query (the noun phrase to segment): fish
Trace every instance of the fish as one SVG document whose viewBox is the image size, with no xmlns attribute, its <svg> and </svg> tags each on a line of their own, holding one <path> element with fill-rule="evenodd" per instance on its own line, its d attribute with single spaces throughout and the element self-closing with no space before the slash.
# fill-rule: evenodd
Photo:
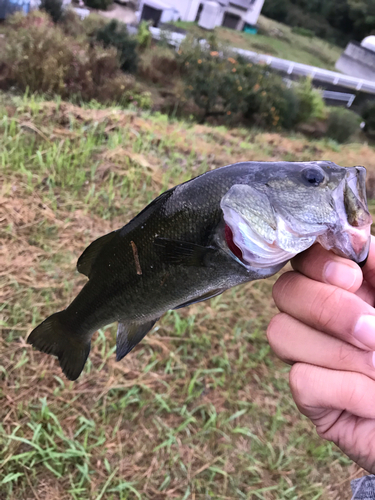
<svg viewBox="0 0 375 500">
<path fill-rule="evenodd" d="M 371 217 L 367 206 L 365 185 L 366 169 L 360 166 L 346 168 L 327 161 L 305 162 L 241 162 L 212 170 L 166 191 L 156 198 L 125 226 L 101 237 L 90 244 L 78 259 L 77 268 L 88 280 L 72 303 L 63 310 L 51 315 L 30 333 L 27 342 L 42 352 L 56 356 L 63 372 L 69 380 L 76 380 L 82 372 L 90 351 L 91 338 L 98 329 L 117 321 L 116 360 L 120 361 L 140 342 L 166 311 L 185 307 L 212 298 L 235 286 L 274 275 L 293 257 L 317 243 L 341 256 L 363 265 L 369 253 Z"/>
</svg>

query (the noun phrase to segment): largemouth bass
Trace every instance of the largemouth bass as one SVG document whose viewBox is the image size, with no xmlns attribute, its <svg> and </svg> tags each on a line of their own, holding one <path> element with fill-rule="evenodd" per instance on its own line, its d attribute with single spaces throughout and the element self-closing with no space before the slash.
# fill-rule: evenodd
<svg viewBox="0 0 375 500">
<path fill-rule="evenodd" d="M 283 162 L 243 162 L 213 170 L 166 191 L 153 201 L 125 226 L 92 242 L 78 259 L 77 270 L 90 278 L 78 295 L 66 309 L 51 316 L 34 329 L 27 341 L 40 351 L 57 356 L 61 367 L 68 379 L 74 380 L 78 378 L 89 354 L 91 338 L 96 330 L 118 320 L 116 360 L 120 360 L 134 348 L 167 310 L 180 308 L 211 298 L 238 284 L 271 276 L 281 269 L 290 259 L 316 242 L 340 255 L 361 263 L 368 257 L 371 219 L 367 207 L 365 187 L 366 170 L 362 167 L 345 168 L 326 161 L 301 163 Z"/>
</svg>

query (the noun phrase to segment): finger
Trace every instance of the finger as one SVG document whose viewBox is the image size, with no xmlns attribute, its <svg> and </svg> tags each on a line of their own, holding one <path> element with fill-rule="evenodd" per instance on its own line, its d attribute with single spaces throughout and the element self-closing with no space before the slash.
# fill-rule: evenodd
<svg viewBox="0 0 375 500">
<path fill-rule="evenodd" d="M 314 421 L 322 416 L 322 409 L 327 409 L 341 411 L 346 411 L 359 417 L 375 419 L 375 382 L 363 374 L 348 372 L 331 370 L 324 368 L 302 363 L 297 363 L 292 368 L 290 374 L 290 385 L 293 397 L 300 411 Z"/>
<path fill-rule="evenodd" d="M 364 280 L 361 286 L 355 293 L 361 299 L 369 304 L 373 307 L 375 306 L 375 290 L 368 282 Z"/>
<path fill-rule="evenodd" d="M 333 285 L 354 292 L 358 290 L 361 285 L 363 277 L 360 267 L 354 262 L 336 255 L 332 252 L 326 250 L 318 244 L 311 247 L 303 253 L 299 254 L 291 261 L 293 268 L 308 277 L 315 280 Z"/>
<path fill-rule="evenodd" d="M 361 349 L 343 341 L 318 331 L 307 325 L 284 313 L 280 313 L 273 318 L 268 327 L 267 332 L 267 338 L 273 350 L 278 357 L 284 361 L 291 364 L 298 362 L 306 363 L 334 370 L 347 371 L 361 373 L 375 380 L 374 352 Z"/>
<path fill-rule="evenodd" d="M 375 287 L 375 237 L 371 235 L 371 240 L 369 252 L 369 255 L 366 263 L 362 270 L 365 280 L 373 287 Z"/>
<path fill-rule="evenodd" d="M 375 350 L 375 309 L 355 295 L 342 289 L 315 281 L 295 272 L 289 272 L 283 274 L 275 284 L 273 288 L 273 297 L 278 308 L 283 312 L 318 330 L 328 333 L 344 341 L 366 350 Z"/>
</svg>

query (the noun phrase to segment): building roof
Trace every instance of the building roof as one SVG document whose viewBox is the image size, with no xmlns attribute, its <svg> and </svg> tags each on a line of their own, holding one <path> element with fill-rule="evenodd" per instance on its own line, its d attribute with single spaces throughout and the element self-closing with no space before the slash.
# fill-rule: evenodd
<svg viewBox="0 0 375 500">
<path fill-rule="evenodd" d="M 251 2 L 251 0 L 229 0 L 229 3 L 242 9 L 247 10 L 249 9 Z"/>
<path fill-rule="evenodd" d="M 163 10 L 167 9 L 170 10 L 176 10 L 168 1 L 158 0 L 145 0 L 144 2 L 144 6 L 145 5 L 152 7 L 156 9 Z"/>
</svg>

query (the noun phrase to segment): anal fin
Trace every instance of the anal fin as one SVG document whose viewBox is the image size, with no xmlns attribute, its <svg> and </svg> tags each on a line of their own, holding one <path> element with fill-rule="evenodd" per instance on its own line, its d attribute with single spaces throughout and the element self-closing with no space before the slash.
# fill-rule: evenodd
<svg viewBox="0 0 375 500">
<path fill-rule="evenodd" d="M 116 361 L 120 361 L 124 357 L 140 342 L 151 329 L 156 322 L 160 318 L 157 318 L 142 324 L 136 323 L 130 323 L 130 324 L 119 322 L 118 327 L 117 333 L 116 350 Z"/>
</svg>

